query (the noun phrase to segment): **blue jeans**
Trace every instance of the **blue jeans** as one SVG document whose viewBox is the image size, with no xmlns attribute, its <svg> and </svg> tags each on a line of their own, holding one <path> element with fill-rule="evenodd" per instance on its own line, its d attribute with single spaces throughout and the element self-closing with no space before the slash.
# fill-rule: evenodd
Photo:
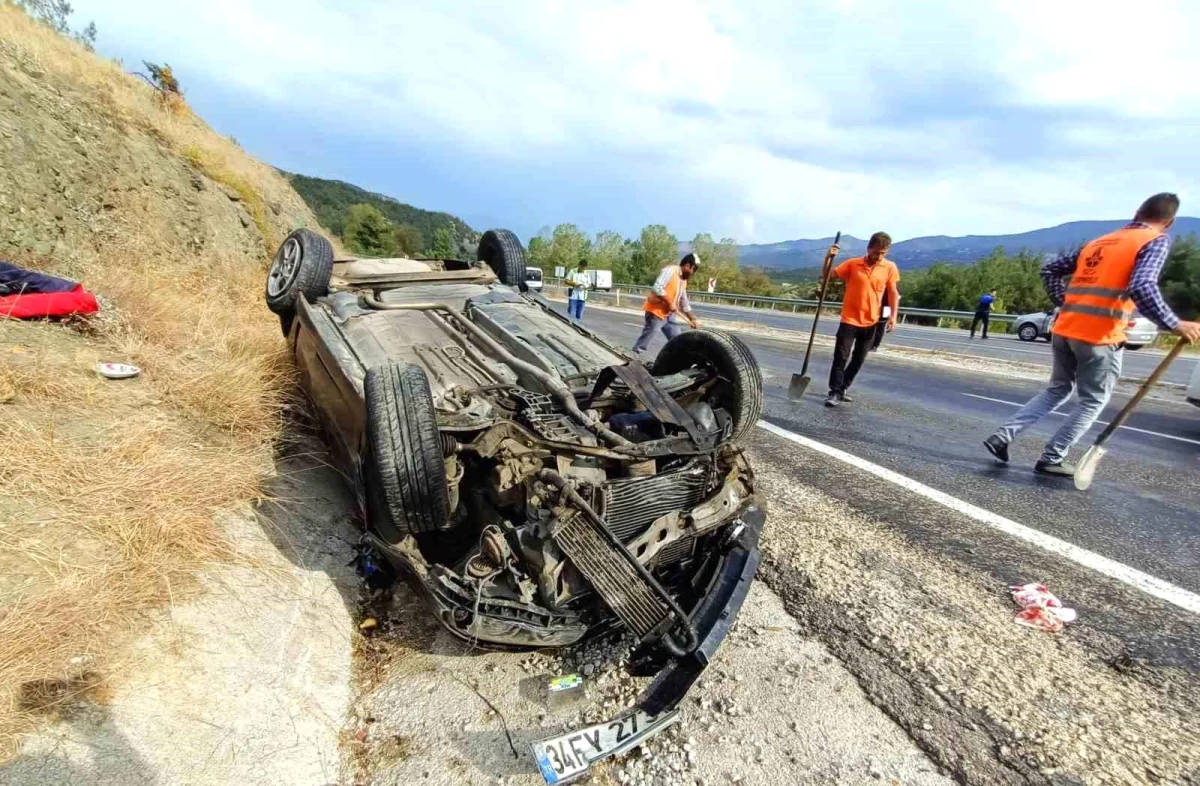
<svg viewBox="0 0 1200 786">
<path fill-rule="evenodd" d="M 581 299 L 570 299 L 568 305 L 568 315 L 572 318 L 578 320 L 582 318 L 582 314 L 584 309 L 585 301 Z"/>
<path fill-rule="evenodd" d="M 1068 400 L 1077 388 L 1079 404 L 1045 446 L 1041 461 L 1061 464 L 1070 449 L 1093 425 L 1107 404 L 1121 372 L 1123 347 L 1114 345 L 1096 345 L 1055 335 L 1052 340 L 1053 368 L 1049 387 L 1027 403 L 995 432 L 1006 444 L 1012 442 L 1024 428 L 1046 416 Z"/>
<path fill-rule="evenodd" d="M 633 351 L 640 353 L 646 351 L 656 330 L 660 329 L 665 337 L 669 340 L 680 333 L 684 331 L 684 327 L 670 318 L 662 319 L 649 312 L 644 312 L 644 326 L 633 347 Z"/>
</svg>

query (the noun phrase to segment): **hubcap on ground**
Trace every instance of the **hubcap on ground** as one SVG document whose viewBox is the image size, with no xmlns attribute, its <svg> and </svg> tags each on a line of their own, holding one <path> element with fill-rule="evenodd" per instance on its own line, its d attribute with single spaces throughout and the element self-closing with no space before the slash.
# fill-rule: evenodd
<svg viewBox="0 0 1200 786">
<path fill-rule="evenodd" d="M 292 283 L 299 269 L 302 256 L 302 251 L 299 241 L 294 238 L 289 238 L 285 243 L 280 253 L 272 263 L 268 276 L 268 294 L 273 297 L 277 297 L 287 290 Z"/>
</svg>

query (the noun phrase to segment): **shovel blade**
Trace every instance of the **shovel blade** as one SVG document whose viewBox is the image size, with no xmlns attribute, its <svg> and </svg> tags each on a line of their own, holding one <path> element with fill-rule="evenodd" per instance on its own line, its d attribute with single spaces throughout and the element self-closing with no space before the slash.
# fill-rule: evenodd
<svg viewBox="0 0 1200 786">
<path fill-rule="evenodd" d="M 806 375 L 792 374 L 788 392 L 790 400 L 798 400 L 802 398 L 811 380 L 809 376 Z"/>
<path fill-rule="evenodd" d="M 1085 490 L 1090 487 L 1096 470 L 1100 461 L 1107 452 L 1106 448 L 1100 445 L 1095 445 L 1086 452 L 1076 468 L 1074 476 L 1074 485 L 1079 490 Z"/>
</svg>

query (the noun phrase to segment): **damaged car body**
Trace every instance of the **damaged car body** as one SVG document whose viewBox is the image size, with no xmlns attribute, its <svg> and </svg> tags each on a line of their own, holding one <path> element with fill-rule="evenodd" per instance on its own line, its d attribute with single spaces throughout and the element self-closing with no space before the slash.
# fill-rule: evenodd
<svg viewBox="0 0 1200 786">
<path fill-rule="evenodd" d="M 672 709 L 703 670 L 734 620 L 757 569 L 763 514 L 756 503 L 753 474 L 738 443 L 762 414 L 762 379 L 753 355 L 736 336 L 709 330 L 686 331 L 670 341 L 650 367 L 557 313 L 539 294 L 526 292 L 524 251 L 513 233 L 495 229 L 482 235 L 477 261 L 336 259 L 327 239 L 305 228 L 289 234 L 270 265 L 267 303 L 280 317 L 303 388 L 313 403 L 337 466 L 353 485 L 373 548 L 411 581 L 447 630 L 469 642 L 493 646 L 550 647 L 570 645 L 588 635 L 624 627 L 640 642 L 635 663 L 656 677 L 638 702 L 650 714 Z"/>
</svg>

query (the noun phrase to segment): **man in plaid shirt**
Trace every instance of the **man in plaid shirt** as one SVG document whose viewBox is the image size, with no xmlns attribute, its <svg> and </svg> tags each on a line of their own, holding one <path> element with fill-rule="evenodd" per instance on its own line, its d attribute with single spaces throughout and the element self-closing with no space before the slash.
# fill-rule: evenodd
<svg viewBox="0 0 1200 786">
<path fill-rule="evenodd" d="M 1048 415 L 1078 390 L 1079 404 L 1047 444 L 1034 470 L 1050 476 L 1073 477 L 1075 468 L 1064 461 L 1068 451 L 1089 429 L 1107 404 L 1120 373 L 1125 339 L 1124 329 L 1134 307 L 1165 330 L 1174 332 L 1189 342 L 1200 343 L 1200 323 L 1181 320 L 1164 301 L 1158 282 L 1170 251 L 1171 239 L 1166 233 L 1178 212 L 1179 198 L 1165 192 L 1148 198 L 1139 208 L 1132 222 L 1123 228 L 1088 243 L 1079 252 L 1064 255 L 1042 267 L 1041 276 L 1049 296 L 1059 311 L 1052 333 L 1053 368 L 1050 387 L 1027 403 L 983 443 L 990 453 L 1002 462 L 1009 461 L 1008 446 L 1024 428 Z"/>
</svg>

